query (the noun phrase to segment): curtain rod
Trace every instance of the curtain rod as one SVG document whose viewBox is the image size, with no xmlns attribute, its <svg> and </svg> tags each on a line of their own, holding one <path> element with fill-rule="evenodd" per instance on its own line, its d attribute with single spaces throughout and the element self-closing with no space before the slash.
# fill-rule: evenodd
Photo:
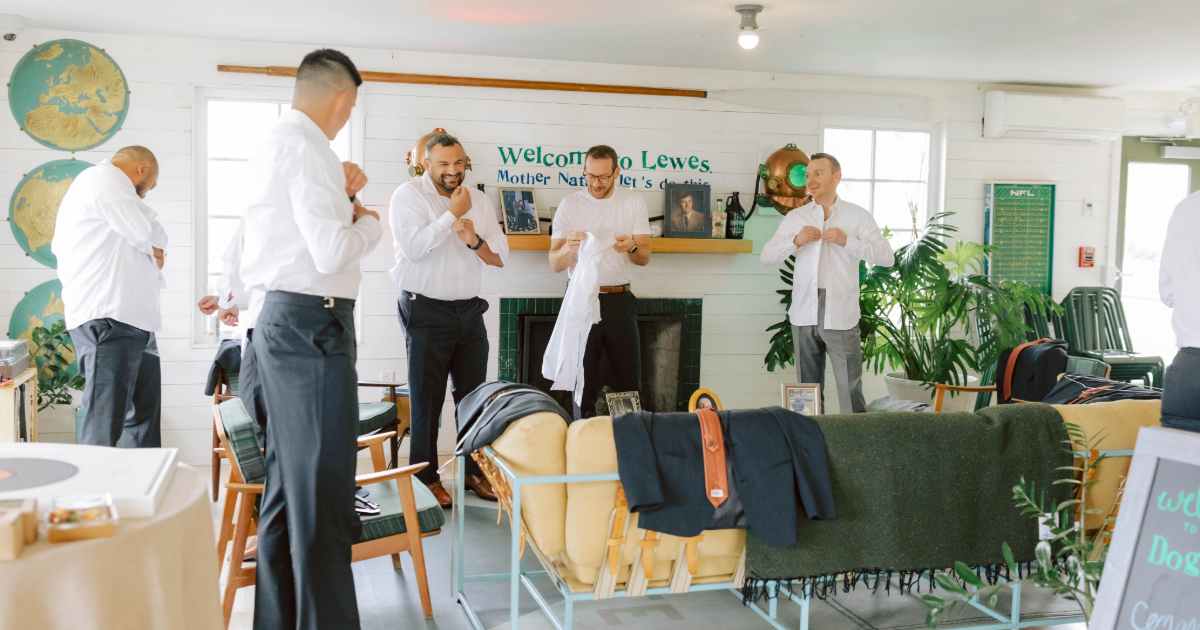
<svg viewBox="0 0 1200 630">
<path fill-rule="evenodd" d="M 364 81 L 391 83 L 438 85 L 494 88 L 625 94 L 706 98 L 707 92 L 699 90 L 693 90 L 595 84 L 480 78 L 379 72 L 360 72 Z M 218 72 L 225 72 L 287 77 L 295 77 L 297 69 L 293 67 L 270 66 L 262 67 L 227 65 L 217 65 Z"/>
</svg>

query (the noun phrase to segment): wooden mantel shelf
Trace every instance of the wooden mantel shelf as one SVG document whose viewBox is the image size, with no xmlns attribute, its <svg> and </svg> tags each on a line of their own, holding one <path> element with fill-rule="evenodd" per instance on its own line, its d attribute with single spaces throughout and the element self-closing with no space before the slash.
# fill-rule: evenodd
<svg viewBox="0 0 1200 630">
<path fill-rule="evenodd" d="M 753 241 L 742 239 L 694 239 L 672 238 L 652 238 L 652 253 L 659 253 L 667 252 L 676 253 L 706 253 L 729 254 L 745 254 L 752 253 Z M 546 251 L 550 249 L 551 236 L 546 235 L 508 235 L 510 250 Z"/>
</svg>

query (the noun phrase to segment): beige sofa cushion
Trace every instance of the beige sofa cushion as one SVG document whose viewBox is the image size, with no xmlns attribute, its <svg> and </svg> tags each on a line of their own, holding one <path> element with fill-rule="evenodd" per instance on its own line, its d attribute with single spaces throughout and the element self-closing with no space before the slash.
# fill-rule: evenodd
<svg viewBox="0 0 1200 630">
<path fill-rule="evenodd" d="M 510 425 L 501 437 L 492 444 L 493 449 L 520 476 L 546 476 L 566 474 L 566 447 L 567 425 L 563 418 L 556 413 L 540 412 L 521 419 Z M 567 507 L 567 484 L 537 484 L 523 486 L 521 503 L 522 519 L 533 542 L 547 556 L 565 551 L 565 526 Z"/>
</svg>

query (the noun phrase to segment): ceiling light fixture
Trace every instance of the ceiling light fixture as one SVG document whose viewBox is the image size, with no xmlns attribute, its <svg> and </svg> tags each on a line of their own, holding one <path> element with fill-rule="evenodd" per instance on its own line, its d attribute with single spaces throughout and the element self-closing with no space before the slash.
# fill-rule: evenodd
<svg viewBox="0 0 1200 630">
<path fill-rule="evenodd" d="M 763 6 L 755 4 L 743 4 L 735 7 L 735 11 L 741 16 L 741 23 L 739 27 L 739 31 L 738 42 L 741 47 L 748 50 L 756 47 L 759 41 L 759 27 L 756 21 L 757 14 L 763 10 Z"/>
</svg>

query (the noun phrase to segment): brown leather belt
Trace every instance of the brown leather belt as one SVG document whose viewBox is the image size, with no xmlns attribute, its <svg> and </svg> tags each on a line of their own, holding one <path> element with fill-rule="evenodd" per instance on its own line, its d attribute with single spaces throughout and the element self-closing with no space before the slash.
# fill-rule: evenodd
<svg viewBox="0 0 1200 630">
<path fill-rule="evenodd" d="M 699 409 L 697 413 L 700 423 L 702 438 L 702 448 L 705 472 L 705 481 L 706 495 L 714 507 L 720 506 L 728 497 L 729 492 L 723 436 L 719 416 L 712 409 Z"/>
<path fill-rule="evenodd" d="M 602 294 L 615 293 L 621 293 L 631 291 L 631 285 L 625 284 L 626 285 L 604 286 L 600 286 L 598 291 Z"/>
<path fill-rule="evenodd" d="M 1012 399 L 1012 380 L 1018 356 L 1022 350 L 1030 346 L 1038 345 L 1052 340 L 1049 338 L 1042 338 L 1037 340 L 1018 345 L 1010 354 L 1003 379 L 1004 392 L 998 395 L 998 399 L 1004 394 L 1008 395 L 1006 400 Z M 1004 400 L 997 400 L 1003 404 Z"/>
</svg>

